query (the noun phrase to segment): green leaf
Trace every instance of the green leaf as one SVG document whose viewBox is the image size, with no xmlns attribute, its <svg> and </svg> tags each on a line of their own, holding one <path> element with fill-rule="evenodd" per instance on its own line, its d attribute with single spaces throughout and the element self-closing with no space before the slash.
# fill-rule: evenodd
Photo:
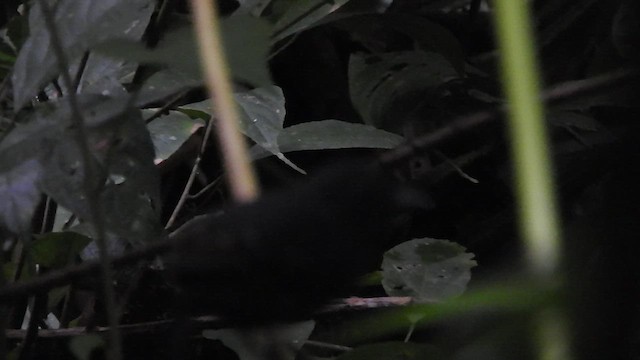
<svg viewBox="0 0 640 360">
<path fill-rule="evenodd" d="M 93 47 L 93 50 L 101 54 L 118 59 L 122 59 L 143 64 L 147 64 L 162 65 L 183 73 L 191 79 L 202 78 L 202 76 L 195 37 L 192 27 L 188 22 L 176 27 L 168 29 L 160 40 L 155 48 L 149 49 L 140 42 L 129 39 L 110 39 Z M 182 56 L 175 56 L 179 54 Z"/>
<path fill-rule="evenodd" d="M 93 351 L 104 347 L 106 344 L 104 340 L 100 335 L 92 334 L 86 334 L 88 335 L 77 336 L 72 338 L 69 343 L 69 349 L 76 359 L 81 360 L 89 360 L 92 358 L 91 355 Z"/>
<path fill-rule="evenodd" d="M 78 92 L 99 94 L 107 96 L 125 96 L 127 92 L 123 84 L 128 82 L 132 79 L 137 68 L 136 64 L 110 58 L 95 53 L 91 53 L 88 58 L 77 89 Z M 77 63 L 72 70 L 77 70 Z"/>
<path fill-rule="evenodd" d="M 398 145 L 403 141 L 402 137 L 367 125 L 344 122 L 336 120 L 328 120 L 305 123 L 283 128 L 284 119 L 286 113 L 284 96 L 280 88 L 273 86 L 235 94 L 236 101 L 240 108 L 241 131 L 257 144 L 251 150 L 252 159 L 259 159 L 270 155 L 274 155 L 293 168 L 303 173 L 304 171 L 291 162 L 285 157 L 283 153 L 294 151 L 351 148 L 392 148 Z M 182 109 L 199 111 L 209 115 L 214 111 L 209 100 L 183 106 Z"/>
<path fill-rule="evenodd" d="M 56 3 L 55 12 L 55 22 L 60 38 L 61 44 L 69 61 L 73 61 L 88 49 L 93 44 L 115 38 L 139 39 L 144 31 L 152 13 L 155 2 L 151 0 L 89 0 L 80 2 L 73 0 L 61 0 Z M 57 58 L 52 49 L 50 32 L 45 25 L 42 10 L 37 2 L 30 10 L 29 20 L 30 34 L 23 46 L 16 61 L 12 79 L 16 109 L 20 108 L 41 89 L 44 85 L 58 74 Z"/>
<path fill-rule="evenodd" d="M 279 87 L 271 86 L 273 87 L 256 89 L 248 92 L 235 94 L 236 101 L 241 108 L 240 117 L 243 132 L 260 146 L 276 156 L 282 161 L 294 169 L 302 173 L 306 173 L 285 157 L 278 143 L 278 138 L 283 128 L 283 124 L 286 112 L 284 95 Z"/>
<path fill-rule="evenodd" d="M 271 77 L 268 68 L 268 57 L 271 44 L 270 37 L 272 30 L 271 26 L 265 20 L 248 16 L 235 16 L 222 20 L 221 27 L 225 48 L 225 53 L 233 76 L 246 81 L 257 87 L 267 86 L 272 84 Z"/>
<path fill-rule="evenodd" d="M 147 49 L 143 44 L 127 39 L 112 39 L 95 46 L 95 50 L 107 56 L 136 62 L 166 66 L 173 71 L 184 74 L 190 81 L 199 80 L 203 78 L 195 34 L 191 23 L 184 21 L 166 32 L 155 48 Z M 269 24 L 264 20 L 246 16 L 235 16 L 221 21 L 221 27 L 225 48 L 225 54 L 233 76 L 257 86 L 263 86 L 272 84 L 267 66 L 267 58 L 270 44 L 269 37 L 271 30 Z"/>
<path fill-rule="evenodd" d="M 404 138 L 398 135 L 363 124 L 357 124 L 334 120 L 325 120 L 321 121 L 309 122 L 291 126 L 283 129 L 278 138 L 279 149 L 284 153 L 295 151 L 353 148 L 370 148 L 391 149 L 402 143 Z M 270 154 L 259 146 L 251 148 L 251 155 L 255 160 L 265 157 Z"/>
<path fill-rule="evenodd" d="M 398 342 L 383 342 L 366 345 L 356 348 L 337 357 L 336 360 L 368 360 L 373 359 L 396 360 L 417 360 L 440 359 L 444 359 L 444 354 L 434 346 L 396 341 Z"/>
<path fill-rule="evenodd" d="M 255 89 L 247 92 L 234 94 L 236 102 L 239 106 L 239 113 L 242 133 L 247 136 L 262 148 L 274 155 L 294 169 L 302 173 L 306 173 L 286 158 L 281 150 L 278 142 L 278 138 L 283 129 L 283 124 L 286 112 L 283 93 L 279 87 L 273 86 Z M 197 103 L 183 106 L 184 109 L 197 110 L 209 114 L 213 113 L 211 102 L 208 100 Z"/>
<path fill-rule="evenodd" d="M 382 285 L 389 296 L 412 296 L 415 302 L 423 302 L 430 303 L 439 302 L 464 293 L 471 276 L 470 269 L 478 264 L 473 260 L 474 254 L 466 253 L 464 247 L 450 241 L 425 238 L 408 241 L 396 246 L 385 253 L 382 264 L 383 278 Z"/>
<path fill-rule="evenodd" d="M 77 98 L 88 132 L 88 140 L 96 166 L 100 171 L 89 180 L 95 188 L 100 189 L 99 199 L 108 229 L 118 235 L 113 237 L 141 243 L 147 242 L 157 237 L 159 230 L 157 209 L 160 202 L 159 191 L 159 176 L 153 162 L 154 156 L 153 145 L 139 111 L 128 107 L 131 102 L 129 98 L 112 98 L 83 94 Z M 61 205 L 85 220 L 89 220 L 90 213 L 85 192 L 85 163 L 71 123 L 71 111 L 66 101 L 59 101 L 36 107 L 25 124 L 18 126 L 6 136 L 0 144 L 0 174 L 5 174 L 5 186 L 0 195 L 12 201 L 2 201 L 7 206 L 6 212 L 11 213 L 11 206 L 25 206 L 25 210 L 16 213 L 25 218 L 31 214 L 25 205 L 32 205 L 41 191 L 51 196 Z M 24 193 L 24 197 L 14 197 Z M 31 203 L 26 203 L 26 199 L 31 199 Z M 15 183 L 16 176 L 21 180 Z"/>
<path fill-rule="evenodd" d="M 55 269 L 64 267 L 74 262 L 80 251 L 90 243 L 91 239 L 85 236 L 72 232 L 59 232 L 55 233 L 49 233 L 38 237 L 31 245 L 29 255 L 32 263 Z"/>
<path fill-rule="evenodd" d="M 181 92 L 204 85 L 201 79 L 194 79 L 182 72 L 170 69 L 163 69 L 150 76 L 144 83 L 136 97 L 136 105 L 140 107 L 145 107 L 155 103 L 167 100 Z"/>
<path fill-rule="evenodd" d="M 154 162 L 158 164 L 170 157 L 174 153 L 200 128 L 204 126 L 204 122 L 199 119 L 194 119 L 179 111 L 170 111 L 168 115 L 164 115 L 154 120 L 147 126 L 153 142 L 156 154 Z M 158 110 L 144 110 L 143 114 L 150 116 Z"/>
<path fill-rule="evenodd" d="M 393 127 L 398 120 L 411 112 L 412 108 L 420 105 L 420 99 L 447 81 L 457 78 L 458 74 L 452 66 L 443 56 L 436 53 L 416 51 L 399 52 L 376 54 L 358 54 L 352 55 L 349 65 L 349 85 L 350 95 L 354 106 L 366 123 L 381 128 Z"/>
</svg>

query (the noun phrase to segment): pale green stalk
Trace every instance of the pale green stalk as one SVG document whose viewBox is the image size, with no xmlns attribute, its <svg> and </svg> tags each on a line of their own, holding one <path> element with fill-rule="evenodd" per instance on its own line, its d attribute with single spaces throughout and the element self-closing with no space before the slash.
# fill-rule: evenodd
<svg viewBox="0 0 640 360">
<path fill-rule="evenodd" d="M 210 93 L 217 122 L 216 132 L 224 159 L 226 173 L 231 193 L 235 201 L 240 203 L 254 201 L 259 195 L 258 182 L 246 148 L 246 143 L 239 129 L 239 118 L 233 94 L 229 69 L 225 56 L 215 1 L 207 0 L 191 0 L 192 10 L 200 55 L 205 77 L 205 81 Z M 206 129 L 207 137 L 211 129 L 211 124 Z"/>
<path fill-rule="evenodd" d="M 548 281 L 557 276 L 561 258 L 561 240 L 551 162 L 550 145 L 546 132 L 543 104 L 540 97 L 540 79 L 534 45 L 534 39 L 527 0 L 494 0 L 496 31 L 501 52 L 501 68 L 503 88 L 509 104 L 509 127 L 515 182 L 520 234 L 524 244 L 528 271 L 536 281 Z M 566 322 L 558 308 L 551 308 L 534 317 L 534 322 L 539 360 L 561 360 L 570 359 L 566 329 Z"/>
</svg>

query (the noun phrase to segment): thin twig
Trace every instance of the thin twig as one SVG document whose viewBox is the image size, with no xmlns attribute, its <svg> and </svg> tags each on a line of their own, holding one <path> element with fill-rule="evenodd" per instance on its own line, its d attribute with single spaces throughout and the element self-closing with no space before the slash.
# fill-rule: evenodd
<svg viewBox="0 0 640 360">
<path fill-rule="evenodd" d="M 477 184 L 480 182 L 462 170 L 462 168 L 452 160 L 441 152 L 436 150 L 435 153 L 437 155 L 442 159 L 449 165 L 463 178 L 467 180 L 472 183 Z"/>
<path fill-rule="evenodd" d="M 98 189 L 94 189 L 93 180 L 97 173 L 88 141 L 88 135 L 75 92 L 73 88 L 73 80 L 69 72 L 69 64 L 59 37 L 53 14 L 45 0 L 39 0 L 45 24 L 49 32 L 52 48 L 57 60 L 57 64 L 63 81 L 68 90 L 68 100 L 72 115 L 71 119 L 76 142 L 79 147 L 85 171 L 83 185 L 89 211 L 89 222 L 99 250 L 102 281 L 105 299 L 105 309 L 109 325 L 112 329 L 108 335 L 109 345 L 107 353 L 109 359 L 118 360 L 122 357 L 122 352 L 121 340 L 117 329 L 118 319 L 113 283 L 113 279 L 105 237 L 104 220 L 99 201 Z"/>
<path fill-rule="evenodd" d="M 600 92 L 617 86 L 633 78 L 640 76 L 640 68 L 625 68 L 589 78 L 561 83 L 544 91 L 542 97 L 544 101 L 548 101 L 551 105 L 555 105 L 556 103 L 586 96 L 595 92 Z"/>
<path fill-rule="evenodd" d="M 416 321 L 412 321 L 410 326 L 404 339 L 403 342 L 408 343 L 410 340 L 415 330 L 416 325 Z"/>
<path fill-rule="evenodd" d="M 305 346 L 312 346 L 318 348 L 342 353 L 347 352 L 353 350 L 353 348 L 351 347 L 340 345 L 334 344 L 318 341 L 310 340 L 306 340 L 304 343 Z"/>
<path fill-rule="evenodd" d="M 43 213 L 43 220 L 41 224 L 40 230 L 40 234 L 43 234 L 52 230 L 54 224 L 55 216 L 57 209 L 57 204 L 50 196 L 46 196 L 45 201 L 45 205 Z"/>
<path fill-rule="evenodd" d="M 207 122 L 204 135 L 201 142 L 198 155 L 197 156 L 192 167 L 189 177 L 181 195 L 170 217 L 165 226 L 165 230 L 166 229 L 170 228 L 174 223 L 177 218 L 177 216 L 189 197 L 189 192 L 198 173 L 199 169 L 199 165 L 201 161 L 203 155 L 205 151 L 213 129 L 213 118 L 210 118 Z"/>
<path fill-rule="evenodd" d="M 166 112 L 173 109 L 178 102 L 191 90 L 187 89 L 180 92 L 173 97 L 164 105 L 153 114 L 149 118 L 145 119 L 145 123 L 148 124 L 152 121 L 161 116 Z"/>
<path fill-rule="evenodd" d="M 199 191 L 196 193 L 189 196 L 190 199 L 196 199 L 201 196 L 215 186 L 221 181 L 222 177 L 223 176 L 218 176 L 217 178 L 205 186 Z"/>
<path fill-rule="evenodd" d="M 188 194 L 198 172 L 201 159 L 201 153 L 196 158 L 187 182 L 179 199 L 178 202 L 165 226 L 165 230 L 166 229 L 170 228 L 174 223 L 180 211 L 186 202 Z"/>
<path fill-rule="evenodd" d="M 73 87 L 67 90 L 70 92 L 73 91 L 73 92 L 77 92 L 78 88 L 79 88 L 84 71 L 90 55 L 89 51 L 85 51 L 78 66 L 78 68 L 74 77 L 73 82 Z"/>
</svg>

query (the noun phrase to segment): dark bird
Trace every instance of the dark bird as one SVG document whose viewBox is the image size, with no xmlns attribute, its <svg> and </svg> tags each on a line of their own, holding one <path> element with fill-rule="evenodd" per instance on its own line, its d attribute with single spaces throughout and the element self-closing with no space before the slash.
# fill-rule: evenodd
<svg viewBox="0 0 640 360">
<path fill-rule="evenodd" d="M 231 208 L 220 216 L 208 214 L 194 218 L 171 235 L 176 245 L 167 260 L 168 267 L 190 305 L 204 304 L 214 311 L 238 324 L 297 320 L 305 317 L 332 298 L 346 294 L 358 276 L 377 267 L 390 231 L 390 220 L 396 210 L 398 186 L 392 177 L 378 164 L 347 161 L 321 172 L 310 180 L 285 191 L 265 195 L 256 202 Z"/>
</svg>

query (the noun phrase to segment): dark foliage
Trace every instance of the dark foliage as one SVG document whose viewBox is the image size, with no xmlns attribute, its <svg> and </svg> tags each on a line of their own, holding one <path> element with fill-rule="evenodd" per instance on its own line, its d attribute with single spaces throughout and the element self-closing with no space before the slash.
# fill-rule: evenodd
<svg viewBox="0 0 640 360">
<path fill-rule="evenodd" d="M 477 255 L 471 288 L 518 272 L 520 262 L 508 145 L 501 121 L 502 97 L 491 23 L 493 12 L 488 2 L 447 0 L 343 1 L 286 1 L 218 1 L 244 134 L 249 140 L 265 196 L 253 204 L 234 206 L 226 194 L 216 141 L 201 146 L 212 109 L 203 87 L 186 0 L 142 0 L 50 1 L 67 64 L 57 56 L 39 2 L 4 0 L 0 5 L 0 227 L 3 272 L 0 293 L 45 272 L 58 276 L 77 263 L 96 259 L 97 250 L 87 223 L 95 220 L 87 194 L 94 194 L 112 257 L 139 251 L 154 255 L 170 247 L 153 245 L 167 237 L 162 225 L 171 222 L 171 251 L 158 261 L 118 261 L 115 288 L 121 307 L 125 358 L 172 358 L 185 345 L 193 358 L 233 358 L 237 355 L 199 330 L 224 326 L 250 328 L 312 317 L 319 321 L 312 339 L 336 344 L 363 345 L 351 340 L 372 329 L 346 330 L 343 326 L 381 311 L 317 315 L 317 311 L 334 298 L 352 295 L 385 296 L 381 285 L 357 286 L 363 274 L 378 269 L 384 251 L 408 239 L 428 237 L 453 240 Z M 640 94 L 640 78 L 630 72 L 629 78 L 584 94 L 568 92 L 546 109 L 561 208 L 566 230 L 566 303 L 577 358 L 639 359 L 637 240 Z M 640 65 L 640 7 L 637 0 L 539 0 L 532 2 L 544 85 L 589 78 Z M 10 298 L 0 310 L 0 326 L 9 329 L 0 351 L 22 359 L 71 358 L 72 342 L 100 348 L 100 340 L 68 337 L 106 325 L 99 276 L 87 272 L 63 278 L 70 286 L 31 292 L 36 306 L 29 331 L 20 331 L 29 298 Z M 409 345 L 398 344 L 405 334 L 387 334 L 346 356 L 371 358 L 372 354 L 404 354 L 405 358 L 522 359 L 534 356 L 526 328 L 529 312 L 487 311 L 470 315 L 460 310 L 458 318 L 431 322 L 415 332 Z M 47 313 L 77 332 L 48 339 L 34 336 L 36 327 L 49 328 Z M 450 129 L 446 137 L 404 153 L 396 147 Z M 346 349 L 333 347 L 317 351 L 305 345 L 298 357 L 333 356 Z M 170 319 L 197 315 L 220 315 L 225 322 L 202 320 L 175 325 Z M 468 116 L 487 113 L 486 120 L 462 130 Z M 197 157 L 198 174 L 190 188 L 184 188 Z M 74 105 L 85 122 L 85 134 L 79 133 Z M 70 71 L 71 85 L 60 76 L 60 63 Z M 85 137 L 89 149 L 83 149 L 77 138 Z M 278 331 L 266 330 L 275 344 Z"/>
</svg>

